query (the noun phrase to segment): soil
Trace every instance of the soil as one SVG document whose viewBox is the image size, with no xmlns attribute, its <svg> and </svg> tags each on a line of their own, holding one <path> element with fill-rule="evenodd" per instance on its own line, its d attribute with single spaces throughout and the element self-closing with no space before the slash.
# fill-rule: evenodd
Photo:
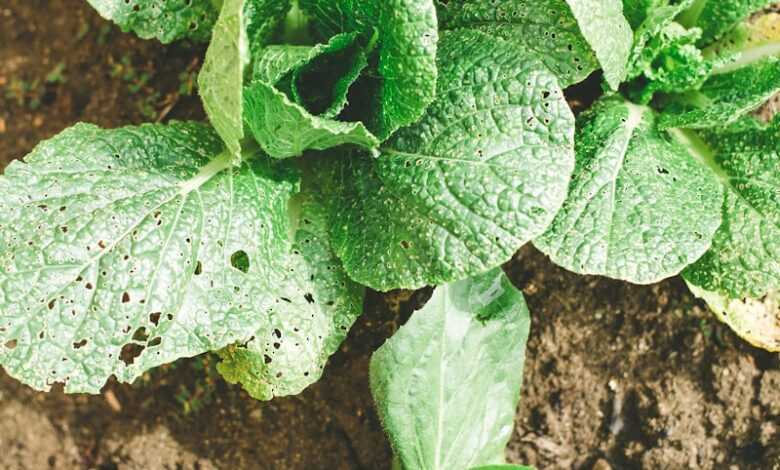
<svg viewBox="0 0 780 470">
<path fill-rule="evenodd" d="M 535 465 L 542 469 L 780 469 L 780 356 L 751 348 L 714 319 L 677 278 L 650 286 L 636 286 L 597 277 L 577 276 L 558 268 L 529 246 L 505 267 L 514 283 L 525 292 L 534 320 L 525 370 L 525 385 L 508 454 L 510 461 Z M 332 358 L 323 379 L 298 396 L 262 403 L 252 400 L 238 387 L 226 384 L 215 374 L 211 355 L 181 361 L 147 375 L 132 385 L 109 384 L 100 396 L 68 396 L 60 391 L 37 393 L 2 374 L 0 381 L 0 468 L 7 469 L 348 469 L 390 469 L 391 452 L 375 414 L 367 384 L 368 356 L 424 301 L 431 291 L 368 295 L 365 312 L 338 353 Z M 202 119 L 203 113 L 191 88 L 204 48 L 187 43 L 165 46 L 125 34 L 98 17 L 83 0 L 4 0 L 0 10 L 0 165 L 28 153 L 36 143 L 81 120 L 108 127 L 167 119 Z M 574 91 L 578 102 L 587 104 L 591 82 Z"/>
</svg>

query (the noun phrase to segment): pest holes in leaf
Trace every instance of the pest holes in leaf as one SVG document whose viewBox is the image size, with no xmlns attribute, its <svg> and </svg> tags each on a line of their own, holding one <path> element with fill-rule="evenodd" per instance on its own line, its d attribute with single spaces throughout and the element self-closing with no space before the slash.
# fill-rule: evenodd
<svg viewBox="0 0 780 470">
<path fill-rule="evenodd" d="M 249 270 L 250 264 L 249 258 L 246 252 L 241 250 L 235 252 L 231 255 L 230 262 L 231 266 L 236 269 L 246 274 Z"/>
<path fill-rule="evenodd" d="M 4 345 L 6 349 L 10 349 L 12 350 L 16 348 L 17 344 L 17 340 L 16 339 L 12 339 L 8 341 L 7 341 Z"/>
<path fill-rule="evenodd" d="M 202 274 L 203 270 L 201 261 L 197 261 L 196 266 L 194 272 L 195 275 L 199 275 Z"/>
<path fill-rule="evenodd" d="M 148 334 L 145 327 L 139 327 L 134 333 L 132 337 L 133 340 L 141 342 L 144 342 L 148 340 Z"/>
<path fill-rule="evenodd" d="M 400 243 L 401 247 L 404 249 L 409 249 L 411 245 L 410 246 L 410 242 L 406 240 L 402 240 Z"/>
<path fill-rule="evenodd" d="M 158 326 L 161 315 L 161 312 L 154 312 L 149 314 L 149 320 L 154 326 Z"/>
<path fill-rule="evenodd" d="M 282 335 L 281 331 L 277 328 L 275 328 L 273 334 L 279 339 L 281 339 Z"/>
<path fill-rule="evenodd" d="M 265 354 L 264 357 L 264 362 L 266 365 L 271 363 L 272 361 L 272 359 L 269 355 Z"/>
<path fill-rule="evenodd" d="M 129 303 L 130 301 L 130 296 L 128 292 L 124 292 L 122 295 L 121 303 Z"/>
<path fill-rule="evenodd" d="M 73 349 L 77 350 L 85 346 L 88 342 L 88 340 L 87 339 L 83 339 L 81 340 L 72 344 Z"/>
<path fill-rule="evenodd" d="M 657 170 L 659 174 L 663 174 L 664 175 L 669 174 L 669 172 L 666 168 L 660 167 L 658 167 Z"/>
<path fill-rule="evenodd" d="M 126 344 L 122 349 L 120 355 L 120 360 L 128 366 L 134 363 L 134 360 L 141 355 L 145 348 L 146 347 L 140 345 L 130 343 L 132 344 Z"/>
<path fill-rule="evenodd" d="M 48 308 L 49 310 L 53 310 L 56 303 L 56 299 L 52 299 L 48 304 Z"/>
<path fill-rule="evenodd" d="M 162 338 L 158 336 L 149 341 L 148 344 L 149 347 L 159 346 L 161 344 Z"/>
<path fill-rule="evenodd" d="M 89 290 L 93 289 L 93 285 L 89 282 L 88 281 L 85 285 L 85 287 L 88 291 Z"/>
<path fill-rule="evenodd" d="M 313 295 L 310 293 L 308 293 L 304 295 L 305 300 L 310 304 L 316 303 L 315 302 Z"/>
</svg>

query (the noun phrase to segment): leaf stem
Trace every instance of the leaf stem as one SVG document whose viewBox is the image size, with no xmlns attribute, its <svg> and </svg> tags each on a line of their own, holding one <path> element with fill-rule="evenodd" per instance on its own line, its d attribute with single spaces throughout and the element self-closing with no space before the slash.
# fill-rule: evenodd
<svg viewBox="0 0 780 470">
<path fill-rule="evenodd" d="M 204 184 L 220 172 L 232 166 L 232 153 L 226 149 L 202 168 L 196 176 L 180 184 L 179 194 L 185 195 L 200 188 Z"/>
</svg>

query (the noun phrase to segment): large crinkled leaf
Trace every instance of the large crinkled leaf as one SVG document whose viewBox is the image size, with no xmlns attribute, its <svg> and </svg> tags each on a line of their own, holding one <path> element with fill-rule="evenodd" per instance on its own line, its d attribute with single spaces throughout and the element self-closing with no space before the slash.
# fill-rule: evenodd
<svg viewBox="0 0 780 470">
<path fill-rule="evenodd" d="M 156 38 L 165 44 L 179 39 L 186 38 L 204 42 L 210 38 L 211 32 L 218 15 L 218 11 L 213 0 L 87 0 L 90 5 L 97 10 L 101 16 L 116 23 L 125 31 L 135 32 L 140 37 L 146 39 Z"/>
<path fill-rule="evenodd" d="M 770 57 L 759 63 L 740 68 L 731 72 L 714 75 L 697 91 L 665 97 L 665 108 L 660 120 L 661 128 L 683 128 L 696 129 L 728 126 L 762 105 L 780 90 L 780 59 Z"/>
<path fill-rule="evenodd" d="M 427 107 L 434 99 L 437 79 L 436 56 L 438 37 L 436 10 L 432 0 L 299 0 L 301 8 L 312 17 L 312 21 L 323 37 L 330 37 L 337 33 L 357 31 L 370 34 L 376 29 L 379 52 L 376 77 L 366 77 L 364 85 L 372 89 L 373 95 L 367 102 L 357 105 L 369 108 L 358 110 L 370 130 L 383 140 L 400 128 L 412 124 L 420 118 Z"/>
<path fill-rule="evenodd" d="M 548 231 L 533 243 L 556 263 L 572 271 L 583 274 L 596 274 L 643 284 L 653 283 L 674 275 L 699 258 L 709 247 L 713 236 L 721 222 L 720 210 L 723 200 L 723 190 L 712 170 L 694 160 L 681 145 L 669 141 L 656 129 L 652 110 L 612 97 L 602 101 L 579 119 L 576 139 L 577 163 L 567 200 Z"/>
<path fill-rule="evenodd" d="M 673 135 L 715 170 L 725 188 L 725 200 L 722 210 L 723 223 L 714 237 L 711 249 L 698 261 L 682 273 L 688 282 L 705 290 L 723 294 L 730 298 L 759 298 L 780 287 L 780 121 L 776 121 L 765 129 L 736 130 L 732 132 L 725 130 L 703 132 L 699 135 L 691 131 L 673 130 Z"/>
<path fill-rule="evenodd" d="M 370 365 L 371 388 L 382 422 L 402 468 L 438 470 L 463 469 L 504 462 L 504 451 L 514 426 L 515 409 L 520 396 L 525 349 L 530 327 L 530 317 L 522 295 L 510 282 L 502 271 L 497 268 L 484 274 L 438 287 L 429 302 L 374 353 Z"/>
<path fill-rule="evenodd" d="M 328 357 L 336 351 L 345 338 L 349 329 L 362 310 L 364 289 L 350 280 L 330 248 L 324 209 L 313 194 L 307 193 L 296 200 L 297 212 L 297 227 L 291 259 L 286 265 L 291 273 L 287 284 L 277 291 L 277 305 L 271 312 L 270 318 L 247 343 L 229 347 L 219 352 L 223 360 L 216 368 L 230 382 L 239 383 L 256 399 L 267 400 L 279 395 L 297 394 L 320 377 Z"/>
<path fill-rule="evenodd" d="M 46 390 L 54 383 L 64 382 L 66 391 L 97 393 L 111 375 L 127 383 L 152 367 L 256 337 L 265 341 L 281 330 L 279 341 L 291 357 L 296 347 L 301 361 L 291 372 L 319 367 L 319 339 L 303 342 L 300 332 L 329 312 L 307 302 L 306 293 L 317 292 L 317 279 L 302 282 L 298 273 L 289 271 L 299 265 L 288 232 L 288 200 L 298 189 L 298 175 L 286 167 L 260 155 L 235 168 L 217 135 L 205 125 L 179 123 L 104 130 L 82 123 L 39 145 L 25 161 L 11 164 L 0 181 L 0 362 L 9 374 L 37 389 Z M 292 376 L 281 377 L 275 394 L 298 391 Z M 299 383 L 310 380 L 298 375 Z M 301 344 L 288 344 L 288 338 Z"/>
<path fill-rule="evenodd" d="M 633 43 L 633 33 L 631 28 L 623 14 L 622 0 L 566 0 L 580 27 L 582 34 L 593 49 L 604 72 L 605 79 L 612 89 L 616 90 L 625 77 Z"/>
<path fill-rule="evenodd" d="M 474 29 L 512 41 L 526 49 L 528 54 L 540 60 L 557 76 L 562 87 L 579 83 L 600 66 L 591 47 L 582 35 L 578 24 L 565 0 L 534 1 L 518 0 L 503 1 L 498 4 L 481 0 L 451 0 L 445 3 L 439 2 L 439 20 L 442 29 L 452 29 L 467 28 Z"/>
<path fill-rule="evenodd" d="M 367 63 L 365 46 L 361 37 L 353 33 L 345 33 L 333 37 L 328 43 L 312 47 L 294 46 L 268 46 L 256 57 L 252 82 L 244 90 L 244 121 L 255 139 L 268 154 L 275 158 L 298 157 L 307 149 L 322 150 L 346 144 L 356 145 L 371 149 L 379 145 L 378 139 L 360 122 L 343 122 L 328 117 L 339 113 L 346 103 L 348 90 Z"/>
<path fill-rule="evenodd" d="M 462 30 L 441 36 L 439 65 L 440 73 L 438 97 L 418 123 L 402 130 L 382 146 L 378 159 L 361 156 L 333 159 L 319 172 L 327 181 L 334 249 L 352 278 L 375 289 L 412 288 L 453 281 L 490 269 L 508 260 L 519 247 L 544 231 L 563 202 L 574 162 L 573 149 L 574 120 L 555 78 L 541 63 L 531 60 L 512 43 L 471 30 Z"/>
<path fill-rule="evenodd" d="M 244 137 L 243 116 L 243 93 L 245 69 L 250 62 L 251 52 L 259 49 L 268 38 L 282 19 L 290 4 L 288 0 L 224 0 L 221 12 L 215 26 L 211 43 L 206 53 L 203 67 L 198 78 L 200 93 L 205 110 L 212 124 L 222 138 L 233 157 L 234 163 L 240 163 L 241 143 Z"/>
<path fill-rule="evenodd" d="M 704 31 L 699 45 L 709 44 L 731 30 L 735 26 L 746 18 L 752 13 L 758 11 L 774 2 L 776 0 L 697 0 L 681 17 L 681 22 L 688 27 L 696 26 Z"/>
<path fill-rule="evenodd" d="M 703 299 L 720 320 L 726 324 L 740 336 L 754 346 L 774 352 L 780 352 L 780 296 L 777 290 L 772 290 L 759 298 L 748 298 L 732 299 L 716 292 L 707 291 L 689 283 L 688 285 L 694 295 Z"/>
</svg>

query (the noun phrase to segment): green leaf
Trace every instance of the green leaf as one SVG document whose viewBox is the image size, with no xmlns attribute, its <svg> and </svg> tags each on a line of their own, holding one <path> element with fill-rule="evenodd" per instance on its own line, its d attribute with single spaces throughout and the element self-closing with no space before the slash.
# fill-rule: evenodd
<svg viewBox="0 0 780 470">
<path fill-rule="evenodd" d="M 777 290 L 772 290 L 759 298 L 751 298 L 731 299 L 724 295 L 714 292 L 704 290 L 688 282 L 689 287 L 694 295 L 703 299 L 721 322 L 726 324 L 740 336 L 754 346 L 773 352 L 780 352 L 780 295 Z"/>
<path fill-rule="evenodd" d="M 596 56 L 604 71 L 605 79 L 612 89 L 616 90 L 626 76 L 629 57 L 633 42 L 633 33 L 629 24 L 623 15 L 623 8 L 621 0 L 566 0 L 580 27 L 582 34 L 595 52 Z"/>
<path fill-rule="evenodd" d="M 311 46 L 277 45 L 268 46 L 255 58 L 253 79 L 267 83 L 284 92 L 292 100 L 313 115 L 325 118 L 334 118 L 340 114 L 348 103 L 348 92 L 368 64 L 368 55 L 373 47 L 374 35 L 366 36 L 355 33 L 342 33 L 331 38 L 328 43 Z"/>
<path fill-rule="evenodd" d="M 144 39 L 156 38 L 163 43 L 167 43 L 184 38 L 188 38 L 201 42 L 205 42 L 210 38 L 212 29 L 219 13 L 211 0 L 86 0 L 103 17 L 114 22 L 120 26 L 123 31 L 131 31 Z"/>
<path fill-rule="evenodd" d="M 669 30 L 670 26 L 678 15 L 694 1 L 687 0 L 678 4 L 656 6 L 649 10 L 643 17 L 643 21 L 636 27 L 632 51 L 629 61 L 629 70 L 626 79 L 631 79 L 641 74 L 644 68 L 651 66 L 654 60 L 673 44 L 677 42 L 678 37 L 687 39 L 691 34 L 682 28 Z M 694 43 L 700 37 L 696 35 L 692 38 Z M 678 33 L 679 29 L 683 29 L 683 34 Z"/>
<path fill-rule="evenodd" d="M 491 269 L 510 259 L 518 248 L 544 231 L 563 202 L 574 162 L 573 149 L 574 119 L 554 76 L 541 63 L 531 60 L 512 44 L 470 29 L 442 35 L 439 62 L 440 74 L 438 98 L 418 123 L 402 130 L 382 146 L 378 160 L 361 156 L 330 159 L 318 175 L 325 180 L 332 217 L 331 228 L 334 248 L 352 278 L 375 289 L 414 288 L 453 281 Z"/>
<path fill-rule="evenodd" d="M 289 1 L 269 0 L 224 0 L 221 12 L 215 26 L 211 43 L 206 53 L 203 67 L 198 78 L 200 93 L 205 110 L 212 124 L 224 141 L 236 164 L 240 163 L 241 149 L 241 142 L 244 138 L 243 115 L 243 92 L 245 69 L 250 63 L 251 52 L 262 46 L 284 17 L 283 13 L 289 9 Z"/>
<path fill-rule="evenodd" d="M 740 25 L 723 38 L 705 49 L 704 53 L 711 60 L 719 62 L 717 71 L 721 73 L 727 73 L 761 61 L 769 57 L 780 57 L 780 30 L 777 26 L 780 22 L 780 13 L 767 13 Z"/>
<path fill-rule="evenodd" d="M 244 136 L 242 115 L 243 109 L 243 96 L 242 92 L 245 67 L 249 64 L 250 58 L 249 41 L 245 26 L 246 20 L 244 14 L 245 0 L 224 0 L 222 9 L 214 29 L 212 40 L 207 51 L 203 66 L 197 79 L 204 108 L 212 124 L 223 140 L 235 164 L 240 164 L 241 142 Z"/>
<path fill-rule="evenodd" d="M 634 31 L 637 31 L 643 23 L 658 10 L 667 7 L 666 0 L 623 0 L 623 13 L 625 17 Z M 687 3 L 693 0 L 685 0 Z"/>
<path fill-rule="evenodd" d="M 403 469 L 461 469 L 504 462 L 504 450 L 512 432 L 516 406 L 519 399 L 530 319 L 522 294 L 513 286 L 499 268 L 478 276 L 438 287 L 430 301 L 372 356 L 370 367 L 371 389 L 383 424 Z"/>
<path fill-rule="evenodd" d="M 372 96 L 364 103 L 356 103 L 360 119 L 368 123 L 368 128 L 383 141 L 398 129 L 416 122 L 435 97 L 437 73 L 436 64 L 436 53 L 438 38 L 436 11 L 432 0 L 299 0 L 301 8 L 313 18 L 313 22 L 323 37 L 330 37 L 337 33 L 358 31 L 369 34 L 377 30 L 379 54 L 377 67 L 378 78 L 366 77 L 365 85 L 373 90 Z"/>
<path fill-rule="evenodd" d="M 691 158 L 683 147 L 666 139 L 655 127 L 653 112 L 648 108 L 638 106 L 618 98 L 606 98 L 579 119 L 576 139 L 577 163 L 567 200 L 548 231 L 533 243 L 557 264 L 577 273 L 602 275 L 641 284 L 653 283 L 674 275 L 704 254 L 721 222 L 720 209 L 723 199 L 723 190 L 714 174 L 710 169 Z"/>
<path fill-rule="evenodd" d="M 329 356 L 337 351 L 362 309 L 364 288 L 350 281 L 330 247 L 323 207 L 313 194 L 307 193 L 294 200 L 298 208 L 297 227 L 291 259 L 286 265 L 291 273 L 284 289 L 277 292 L 279 300 L 270 318 L 246 344 L 229 346 L 219 353 L 223 360 L 216 368 L 230 383 L 241 383 L 250 395 L 256 399 L 267 400 L 279 395 L 297 394 L 310 384 L 318 380 Z"/>
<path fill-rule="evenodd" d="M 702 132 L 700 136 L 692 131 L 672 130 L 673 135 L 715 170 L 726 190 L 723 208 L 723 223 L 715 235 L 711 249 L 698 261 L 682 273 L 688 282 L 705 290 L 720 293 L 734 299 L 747 297 L 760 298 L 770 291 L 780 287 L 780 120 L 764 129 L 738 130 L 732 132 L 725 130 Z"/>
<path fill-rule="evenodd" d="M 767 58 L 762 62 L 738 69 L 732 72 L 716 74 L 704 83 L 700 90 L 683 94 L 669 96 L 665 98 L 666 105 L 660 120 L 660 126 L 665 129 L 674 127 L 696 129 L 727 126 L 737 121 L 763 104 L 780 90 L 780 58 Z"/>
<path fill-rule="evenodd" d="M 275 394 L 294 393 L 313 378 L 297 374 L 308 367 L 315 376 L 323 356 L 331 347 L 328 339 L 313 338 L 296 346 L 289 344 L 314 323 L 327 323 L 327 318 L 340 314 L 306 302 L 306 293 L 318 293 L 319 281 L 289 270 L 301 266 L 289 235 L 288 200 L 298 189 L 298 173 L 267 158 L 256 157 L 235 168 L 218 137 L 208 126 L 177 123 L 106 130 L 82 123 L 39 145 L 23 162 L 13 162 L 0 180 L 0 363 L 10 375 L 39 390 L 47 390 L 53 383 L 64 382 L 66 392 L 98 392 L 112 374 L 121 382 L 130 382 L 152 367 L 251 339 L 262 343 L 281 334 L 282 352 L 300 360 L 273 388 Z"/>
<path fill-rule="evenodd" d="M 281 24 L 285 21 L 288 13 L 291 9 L 293 0 L 245 0 L 244 12 L 245 22 L 245 26 L 252 56 L 254 56 L 264 47 L 273 40 L 274 36 L 279 32 Z"/>
<path fill-rule="evenodd" d="M 333 37 L 328 43 L 312 47 L 294 46 L 269 46 L 255 59 L 254 80 L 244 91 L 244 119 L 254 138 L 267 153 L 275 158 L 299 157 L 307 149 L 323 150 L 340 145 L 351 144 L 371 149 L 379 145 L 378 139 L 360 122 L 342 122 L 327 117 L 339 113 L 346 103 L 348 90 L 367 63 L 365 52 L 367 47 L 356 33 L 345 33 Z M 326 64 L 346 59 L 340 69 Z M 318 80 L 317 86 L 312 86 L 312 80 Z M 323 94 L 318 98 L 313 93 Z"/>
<path fill-rule="evenodd" d="M 451 0 L 439 4 L 439 21 L 442 29 L 453 29 L 466 28 L 475 29 L 516 43 L 540 60 L 557 76 L 562 87 L 566 87 L 582 81 L 600 66 L 590 46 L 580 32 L 580 28 L 565 0 L 534 1 L 518 0 L 503 1 L 498 4 L 481 0 Z"/>
<path fill-rule="evenodd" d="M 681 22 L 688 27 L 696 26 L 704 31 L 699 45 L 709 44 L 731 30 L 735 26 L 746 18 L 752 13 L 760 10 L 772 4 L 775 0 L 697 0 L 681 17 Z"/>
</svg>

